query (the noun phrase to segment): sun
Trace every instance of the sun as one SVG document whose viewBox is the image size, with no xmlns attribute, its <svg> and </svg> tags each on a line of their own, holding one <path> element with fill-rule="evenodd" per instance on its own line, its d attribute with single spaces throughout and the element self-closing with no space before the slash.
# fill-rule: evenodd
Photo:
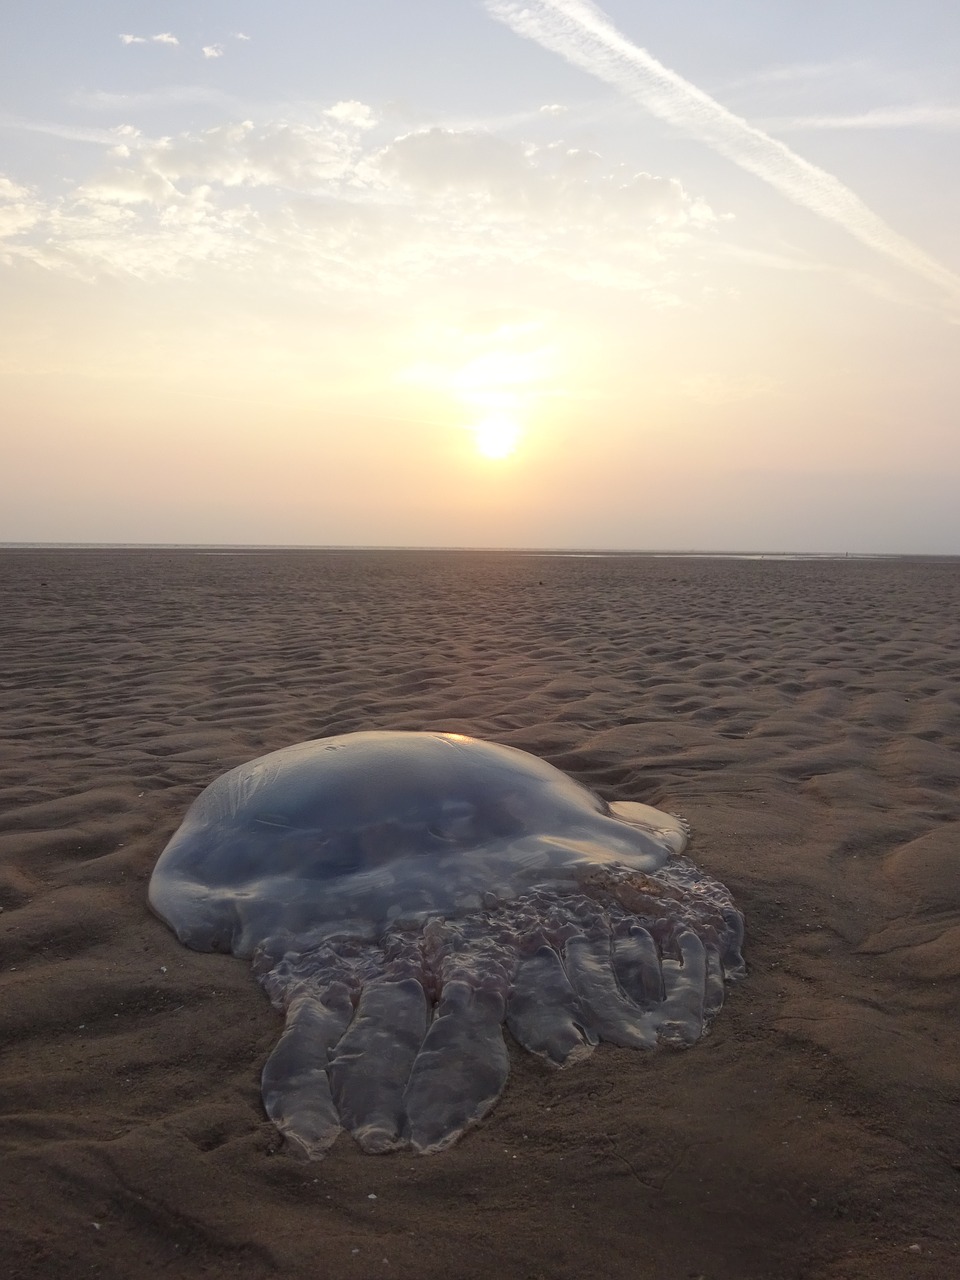
<svg viewBox="0 0 960 1280">
<path fill-rule="evenodd" d="M 497 414 L 489 416 L 474 424 L 472 428 L 478 452 L 485 457 L 492 459 L 504 459 L 516 450 L 520 432 L 519 427 L 514 420 L 504 415 Z"/>
</svg>

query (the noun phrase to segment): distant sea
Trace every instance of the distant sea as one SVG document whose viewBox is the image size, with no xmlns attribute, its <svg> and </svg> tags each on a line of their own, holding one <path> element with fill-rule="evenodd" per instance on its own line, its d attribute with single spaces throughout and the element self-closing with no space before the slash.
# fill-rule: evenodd
<svg viewBox="0 0 960 1280">
<path fill-rule="evenodd" d="M 662 550 L 514 548 L 508 547 L 463 547 L 399 546 L 208 544 L 47 542 L 0 542 L 0 550 L 121 551 L 165 551 L 207 555 L 266 555 L 295 552 L 310 553 L 427 553 L 492 554 L 550 558 L 647 558 L 771 560 L 784 561 L 907 559 L 953 559 L 958 557 L 946 555 L 927 555 L 916 553 L 879 553 L 768 551 L 674 549 Z"/>
</svg>

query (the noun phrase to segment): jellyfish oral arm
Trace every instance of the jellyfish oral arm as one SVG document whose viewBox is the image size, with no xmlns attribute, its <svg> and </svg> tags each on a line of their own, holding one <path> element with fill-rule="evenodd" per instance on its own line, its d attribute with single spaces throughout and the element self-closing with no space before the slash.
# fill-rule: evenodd
<svg viewBox="0 0 960 1280">
<path fill-rule="evenodd" d="M 261 1076 L 261 1093 L 265 1111 L 283 1135 L 308 1158 L 317 1159 L 331 1146 L 341 1129 L 339 1112 L 332 1097 L 328 1073 L 329 1054 L 343 1036 L 353 1016 L 353 1006 L 345 990 L 343 1000 L 338 999 L 340 992 L 327 990 L 323 998 L 304 992 L 291 1002 L 286 1012 L 286 1022 L 282 1036 L 267 1060 Z"/>
</svg>

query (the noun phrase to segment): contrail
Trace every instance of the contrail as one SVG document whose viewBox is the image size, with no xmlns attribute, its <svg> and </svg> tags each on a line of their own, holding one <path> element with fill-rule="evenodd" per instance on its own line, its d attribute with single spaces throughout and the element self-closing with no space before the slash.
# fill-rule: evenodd
<svg viewBox="0 0 960 1280">
<path fill-rule="evenodd" d="M 768 184 L 795 203 L 842 227 L 859 241 L 960 298 L 960 278 L 882 220 L 857 195 L 829 173 L 802 158 L 783 143 L 746 122 L 626 38 L 590 0 L 483 0 L 487 12 L 510 28 L 614 86 L 661 119 L 695 137 Z"/>
</svg>

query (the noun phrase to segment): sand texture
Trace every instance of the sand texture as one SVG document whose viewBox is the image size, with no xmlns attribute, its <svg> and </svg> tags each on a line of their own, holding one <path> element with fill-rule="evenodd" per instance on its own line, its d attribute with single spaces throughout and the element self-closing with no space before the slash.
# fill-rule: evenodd
<svg viewBox="0 0 960 1280">
<path fill-rule="evenodd" d="M 473 553 L 270 553 L 25 551 L 0 552 L 0 1175 L 3 1277 L 410 1278 L 705 1280 L 940 1280 L 960 1273 L 960 566 L 956 561 L 805 561 L 539 557 Z M 746 915 L 748 978 L 732 990 L 711 1034 L 693 1049 L 642 1054 L 601 1045 L 587 1062 L 558 1073 L 512 1047 L 510 1080 L 498 1108 L 447 1155 L 366 1157 L 344 1136 L 319 1164 L 293 1159 L 260 1109 L 259 1072 L 282 1027 L 244 961 L 187 951 L 146 908 L 145 887 L 157 856 L 196 793 L 229 766 L 298 740 L 368 728 L 446 729 L 483 736 L 539 754 L 610 798 L 645 800 L 689 818 L 694 861 L 726 883 Z"/>
</svg>

